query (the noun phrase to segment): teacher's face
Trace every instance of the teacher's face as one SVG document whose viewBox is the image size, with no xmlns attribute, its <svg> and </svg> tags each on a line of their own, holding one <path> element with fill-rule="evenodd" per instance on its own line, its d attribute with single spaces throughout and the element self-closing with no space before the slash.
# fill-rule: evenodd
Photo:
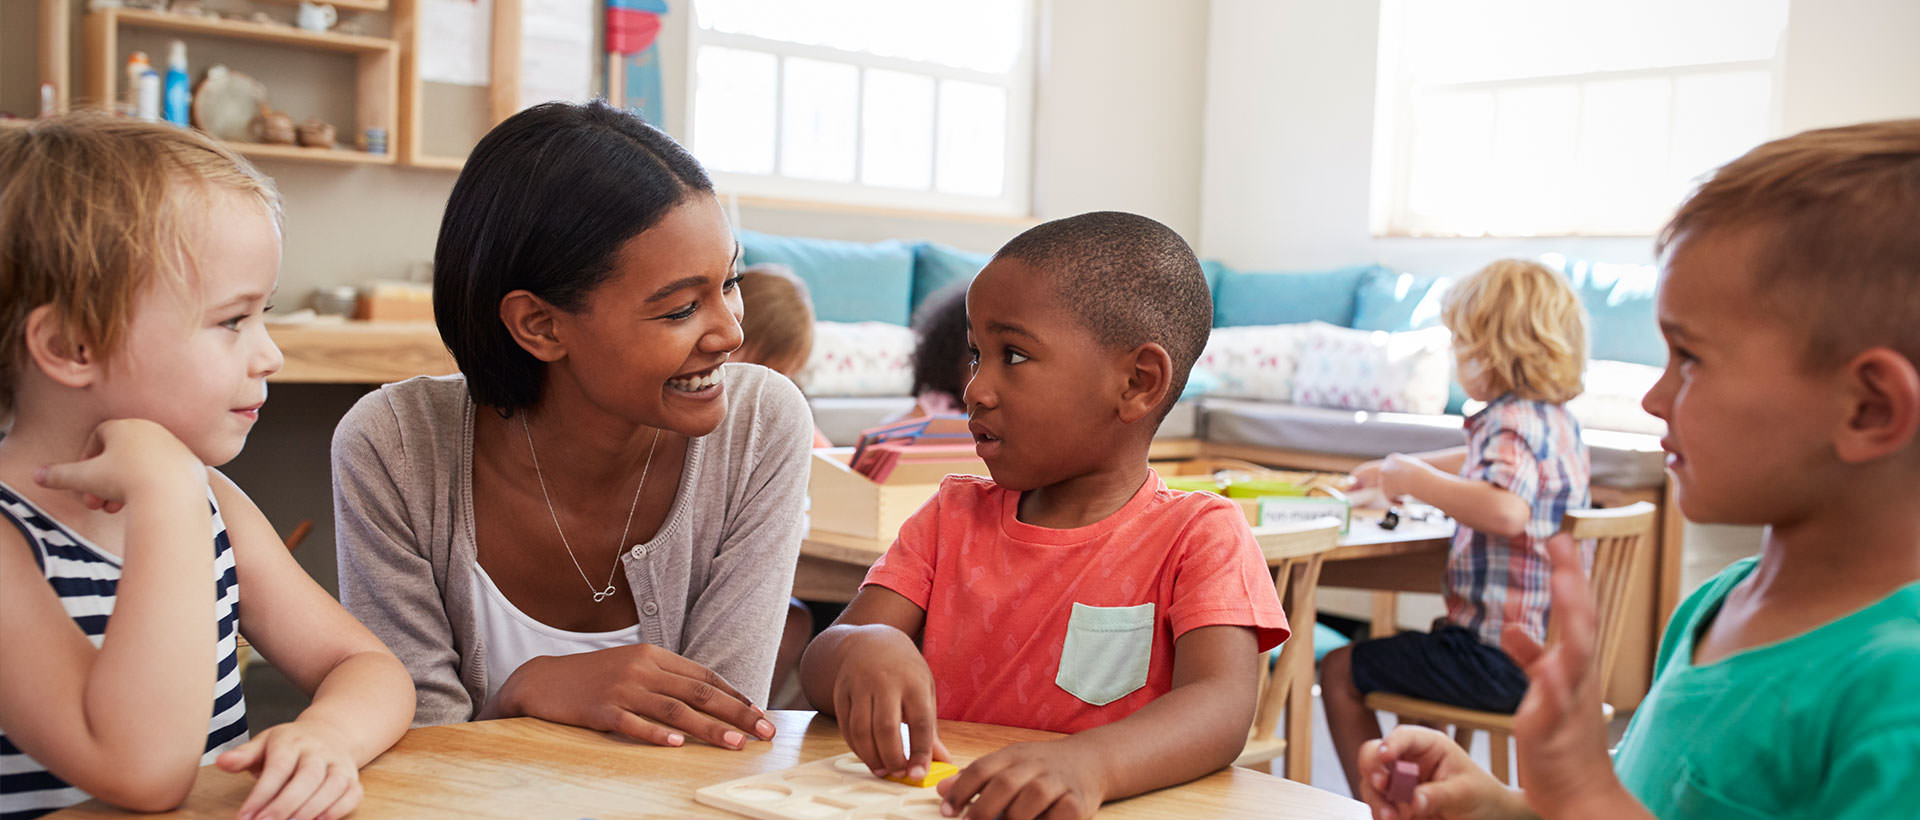
<svg viewBox="0 0 1920 820">
<path fill-rule="evenodd" d="M 613 275 L 589 295 L 584 311 L 562 317 L 567 353 L 561 364 L 577 383 L 583 396 L 612 415 L 694 437 L 710 433 L 724 420 L 725 408 L 721 363 L 741 344 L 742 305 L 734 269 L 736 245 L 718 203 L 710 194 L 694 193 L 673 208 L 655 225 L 627 241 L 615 256 Z"/>
</svg>

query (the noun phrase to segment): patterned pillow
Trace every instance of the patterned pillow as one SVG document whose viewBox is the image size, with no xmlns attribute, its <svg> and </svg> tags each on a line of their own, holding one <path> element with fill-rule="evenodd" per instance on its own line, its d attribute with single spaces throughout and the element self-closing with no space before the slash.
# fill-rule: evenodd
<svg viewBox="0 0 1920 820">
<path fill-rule="evenodd" d="M 1206 391 L 1209 395 L 1243 398 L 1291 401 L 1299 348 L 1314 326 L 1310 323 L 1239 326 L 1215 328 L 1195 367 L 1212 375 L 1215 383 Z"/>
<path fill-rule="evenodd" d="M 815 326 L 813 347 L 807 363 L 796 376 L 796 381 L 810 397 L 907 396 L 913 383 L 909 356 L 914 344 L 912 331 L 904 326 L 883 322 L 858 322 L 850 323 L 819 321 Z"/>
<path fill-rule="evenodd" d="M 1297 404 L 1344 409 L 1434 414 L 1443 413 L 1447 404 L 1451 362 L 1450 335 L 1444 327 L 1394 333 L 1358 330 L 1317 323 L 1301 343 L 1298 366 L 1293 379 L 1292 401 Z"/>
</svg>

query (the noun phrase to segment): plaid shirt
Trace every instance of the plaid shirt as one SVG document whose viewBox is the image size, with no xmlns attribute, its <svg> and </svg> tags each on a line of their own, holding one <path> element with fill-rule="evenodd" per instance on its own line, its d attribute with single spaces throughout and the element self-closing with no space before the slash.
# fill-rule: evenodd
<svg viewBox="0 0 1920 820">
<path fill-rule="evenodd" d="M 1504 622 L 1520 622 L 1535 639 L 1544 642 L 1550 595 L 1550 569 L 1544 541 L 1558 531 L 1565 511 L 1589 507 L 1589 454 L 1582 440 L 1579 424 L 1563 405 L 1518 398 L 1509 394 L 1493 400 L 1486 408 L 1466 420 L 1467 453 L 1459 475 L 1507 490 L 1528 503 L 1532 513 L 1524 534 L 1509 540 L 1457 526 L 1449 551 L 1445 600 L 1448 621 L 1474 632 L 1482 642 L 1498 648 Z"/>
</svg>

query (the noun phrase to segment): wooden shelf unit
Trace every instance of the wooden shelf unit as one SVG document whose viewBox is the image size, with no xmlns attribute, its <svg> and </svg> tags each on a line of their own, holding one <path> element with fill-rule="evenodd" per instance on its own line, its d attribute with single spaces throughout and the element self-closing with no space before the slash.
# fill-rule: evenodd
<svg viewBox="0 0 1920 820">
<path fill-rule="evenodd" d="M 324 0 L 329 4 L 343 11 L 386 11 L 389 6 L 387 0 Z M 274 0 L 291 5 L 296 4 L 302 0 Z"/>
<path fill-rule="evenodd" d="M 395 39 L 309 31 L 287 26 L 208 18 L 129 8 L 106 8 L 85 15 L 84 72 L 88 97 L 104 104 L 118 98 L 118 83 L 124 56 L 119 51 L 119 33 L 122 26 L 349 54 L 357 58 L 355 110 L 355 124 L 337 129 L 349 144 L 364 128 L 385 128 L 389 136 L 389 154 L 370 154 L 352 149 L 303 147 L 246 142 L 228 143 L 247 156 L 349 164 L 393 164 L 396 159 L 391 150 L 399 117 L 396 109 L 400 50 Z M 382 9 L 386 0 L 377 0 Z"/>
<path fill-rule="evenodd" d="M 422 0 L 393 0 L 393 39 L 402 45 L 399 90 L 399 110 L 404 121 L 392 144 L 401 164 L 414 168 L 457 171 L 464 167 L 465 156 L 451 156 L 428 153 L 424 147 L 426 82 L 421 74 L 419 56 L 425 32 L 420 22 Z M 519 110 L 519 76 L 522 0 L 493 0 L 490 22 L 490 51 L 487 123 L 488 130 Z"/>
</svg>

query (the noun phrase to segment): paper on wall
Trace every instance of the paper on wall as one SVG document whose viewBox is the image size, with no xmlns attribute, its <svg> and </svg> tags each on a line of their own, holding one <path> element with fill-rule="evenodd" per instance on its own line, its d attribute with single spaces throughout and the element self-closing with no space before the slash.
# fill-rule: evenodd
<svg viewBox="0 0 1920 820">
<path fill-rule="evenodd" d="M 420 46 L 420 70 L 423 81 L 470 86 L 487 86 L 490 81 L 492 0 L 420 0 L 418 23 L 421 27 Z"/>
<path fill-rule="evenodd" d="M 521 107 L 554 100 L 584 101 L 592 97 L 596 56 L 593 49 L 595 0 L 525 0 L 523 11 L 521 56 Z"/>
</svg>

